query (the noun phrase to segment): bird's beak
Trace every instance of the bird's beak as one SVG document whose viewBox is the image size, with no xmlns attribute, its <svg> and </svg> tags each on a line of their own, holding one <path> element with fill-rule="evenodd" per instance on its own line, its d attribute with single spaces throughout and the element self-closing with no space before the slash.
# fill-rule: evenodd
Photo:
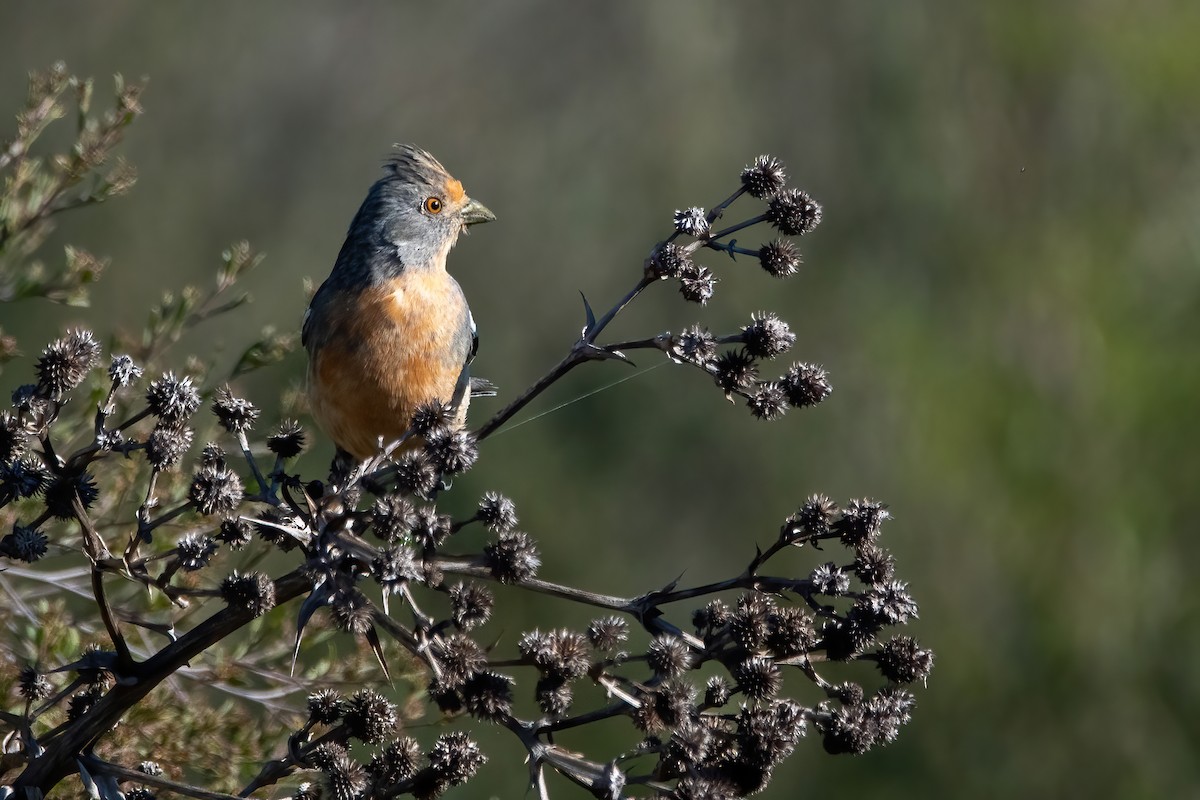
<svg viewBox="0 0 1200 800">
<path fill-rule="evenodd" d="M 480 224 L 496 220 L 495 214 L 482 204 L 475 200 L 468 198 L 467 202 L 463 208 L 461 216 L 464 224 L 468 225 Z"/>
</svg>

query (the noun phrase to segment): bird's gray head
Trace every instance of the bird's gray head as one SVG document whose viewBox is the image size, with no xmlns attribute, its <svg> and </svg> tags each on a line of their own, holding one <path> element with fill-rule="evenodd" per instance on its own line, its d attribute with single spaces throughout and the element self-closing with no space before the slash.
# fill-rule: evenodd
<svg viewBox="0 0 1200 800">
<path fill-rule="evenodd" d="M 398 145 L 385 165 L 385 175 L 373 185 L 353 221 L 335 269 L 355 273 L 367 271 L 372 279 L 385 279 L 404 269 L 439 268 L 444 265 L 446 253 L 468 226 L 495 220 L 494 214 L 480 203 L 467 196 L 460 181 L 452 177 L 432 155 L 414 145 Z"/>
</svg>

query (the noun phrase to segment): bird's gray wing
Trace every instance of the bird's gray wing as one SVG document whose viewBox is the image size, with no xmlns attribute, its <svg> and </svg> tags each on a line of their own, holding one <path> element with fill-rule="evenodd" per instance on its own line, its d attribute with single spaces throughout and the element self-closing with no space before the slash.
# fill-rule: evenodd
<svg viewBox="0 0 1200 800">
<path fill-rule="evenodd" d="M 468 322 L 470 331 L 471 343 L 460 373 L 451 402 L 451 407 L 456 412 L 462 406 L 463 402 L 475 396 L 472 390 L 472 380 L 470 374 L 470 366 L 478 352 L 479 342 L 478 330 L 473 317 L 468 309 Z"/>
</svg>

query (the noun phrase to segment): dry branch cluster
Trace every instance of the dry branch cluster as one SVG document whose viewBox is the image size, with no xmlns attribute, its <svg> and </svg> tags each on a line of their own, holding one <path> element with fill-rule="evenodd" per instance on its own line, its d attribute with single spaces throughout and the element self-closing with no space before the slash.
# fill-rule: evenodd
<svg viewBox="0 0 1200 800">
<path fill-rule="evenodd" d="M 487 757 L 462 725 L 423 745 L 405 725 L 414 712 L 388 686 L 411 686 L 443 715 L 501 726 L 519 742 L 533 789 L 547 797 L 547 772 L 559 773 L 597 797 L 735 798 L 755 793 L 811 730 L 831 753 L 861 753 L 894 740 L 915 703 L 906 686 L 926 680 L 933 655 L 897 629 L 915 617 L 918 609 L 879 538 L 889 512 L 877 501 L 809 498 L 734 575 L 703 586 L 668 584 L 632 598 L 605 595 L 544 578 L 536 538 L 520 526 L 515 503 L 496 491 L 483 495 L 473 514 L 456 520 L 442 510 L 452 478 L 473 466 L 487 437 L 572 368 L 592 360 L 625 360 L 629 349 L 655 349 L 696 370 L 765 421 L 825 400 L 831 387 L 821 367 L 796 362 L 776 378 L 760 378 L 760 369 L 792 348 L 796 337 L 776 314 L 756 313 L 741 330 L 718 336 L 701 327 L 605 345 L 597 340 L 622 309 L 657 282 L 675 280 L 685 300 L 703 303 L 713 298 L 717 275 L 695 260 L 704 249 L 754 259 L 773 277 L 788 277 L 799 269 L 795 238 L 818 225 L 822 209 L 805 192 L 786 186 L 783 165 L 764 155 L 743 170 L 738 189 L 714 208 L 676 211 L 673 234 L 653 248 L 629 293 L 598 319 L 585 300 L 586 328 L 561 362 L 475 432 L 457 429 L 443 407 L 422 407 L 411 422 L 413 447 L 317 482 L 289 468 L 306 443 L 300 424 L 288 420 L 262 435 L 258 407 L 229 390 L 163 367 L 156 349 L 110 354 L 88 330 L 71 331 L 42 350 L 31 382 L 17 387 L 0 417 L 0 551 L 10 568 L 0 579 L 10 595 L 39 580 L 38 566 L 69 564 L 80 617 L 88 616 L 97 643 L 68 658 L 46 642 L 7 645 L 15 693 L 5 713 L 4 781 L 17 796 L 36 797 L 76 773 L 95 797 L 148 798 L 158 793 L 223 798 L 217 787 L 190 786 L 206 765 L 129 762 L 120 725 L 158 686 L 204 694 L 179 678 L 208 660 L 221 662 L 241 704 L 290 703 L 300 715 L 275 752 L 262 752 L 240 795 L 350 798 L 436 797 L 473 776 Z M 342 687 L 322 676 L 292 679 L 323 635 L 314 618 L 359 641 L 377 661 L 373 679 Z M 594 619 L 584 630 L 562 628 L 549 602 L 540 628 L 511 635 L 493 588 L 497 583 L 594 608 Z M 575 729 L 624 719 L 626 743 L 610 753 L 578 753 L 570 745 Z M 762 203 L 762 212 L 723 228 L 717 223 L 743 194 Z M 741 248 L 731 235 L 763 223 L 782 237 L 755 248 Z M 778 569 L 783 553 L 820 551 L 803 575 Z M 254 259 L 241 249 L 227 254 L 223 292 Z M 487 532 L 485 546 L 465 549 L 461 532 L 474 525 Z M 5 617 L 11 640 L 22 615 Z M 142 742 L 145 757 L 158 758 L 154 742 Z M 257 630 L 255 648 L 236 648 Z M 25 622 L 49 612 L 29 608 Z"/>
</svg>

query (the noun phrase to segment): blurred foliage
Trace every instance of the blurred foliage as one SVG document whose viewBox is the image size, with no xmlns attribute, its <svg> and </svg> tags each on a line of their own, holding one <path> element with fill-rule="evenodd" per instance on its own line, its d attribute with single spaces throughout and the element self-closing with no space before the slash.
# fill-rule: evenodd
<svg viewBox="0 0 1200 800">
<path fill-rule="evenodd" d="M 0 174 L 3 178 L 3 192 L 0 196 L 0 301 L 40 297 L 72 305 L 88 305 L 87 285 L 94 282 L 107 264 L 89 253 L 68 245 L 64 267 L 53 271 L 38 261 L 27 261 L 52 231 L 51 218 L 67 210 L 98 203 L 128 191 L 137 179 L 134 169 L 119 158 L 113 168 L 103 171 L 112 157 L 112 150 L 121 142 L 126 127 L 142 112 L 139 103 L 142 85 L 127 85 L 119 74 L 115 79 L 115 108 L 97 117 L 91 113 L 93 81 L 70 75 L 62 62 L 56 62 L 49 70 L 31 73 L 25 107 L 17 114 L 15 135 L 0 146 Z M 74 104 L 75 140 L 65 152 L 40 157 L 34 153 L 35 145 L 52 124 L 68 115 L 68 103 Z"/>
<path fill-rule="evenodd" d="M 501 219 L 460 244 L 450 260 L 481 327 L 480 371 L 511 392 L 552 364 L 579 329 L 578 288 L 599 305 L 620 295 L 665 222 L 650 212 L 707 202 L 754 153 L 776 152 L 827 207 L 821 237 L 807 244 L 802 275 L 783 286 L 764 277 L 719 285 L 737 298 L 706 313 L 704 323 L 723 330 L 722 308 L 773 307 L 794 325 L 800 354 L 829 368 L 836 393 L 819 411 L 769 426 L 727 411 L 712 393 L 679 393 L 697 377 L 664 367 L 489 441 L 506 465 L 503 481 L 541 540 L 547 570 L 565 579 L 580 547 L 588 547 L 592 586 L 619 592 L 661 579 L 659 552 L 696 553 L 696 563 L 739 557 L 747 539 L 767 540 L 777 519 L 810 491 L 887 497 L 897 518 L 889 535 L 923 605 L 919 634 L 941 659 L 912 724 L 896 746 L 855 761 L 799 752 L 764 796 L 787 796 L 789 775 L 852 793 L 907 796 L 1156 797 L 1196 793 L 1200 682 L 1194 673 L 1200 601 L 1190 587 L 1198 550 L 1189 495 L 1200 476 L 1195 456 L 1200 286 L 1196 216 L 1200 203 L 1200 55 L 1193 44 L 1200 8 L 1185 0 L 856 4 L 670 2 L 573 5 L 530 0 L 508 4 L 427 6 L 217 3 L 195 8 L 122 3 L 70 12 L 30 3 L 6 8 L 6 47 L 0 50 L 0 109 L 20 106 L 27 68 L 63 58 L 82 73 L 152 74 L 159 99 L 123 150 L 145 175 L 117 213 L 104 205 L 48 233 L 46 253 L 73 243 L 110 260 L 91 310 L 49 308 L 35 299 L 4 307 L 0 325 L 30 356 L 67 323 L 85 322 L 101 333 L 135 325 L 112 309 L 143 309 L 209 271 L 208 256 L 230 240 L 251 239 L 272 257 L 247 280 L 270 299 L 240 324 L 186 333 L 180 346 L 219 358 L 226 375 L 264 325 L 295 332 L 304 304 L 302 277 L 326 275 L 362 191 L 393 140 L 431 148 Z M 650 295 L 616 334 L 645 335 L 638 320 L 682 314 L 682 303 L 668 291 Z M 301 357 L 242 379 L 254 396 L 301 381 Z M 547 407 L 624 376 L 602 365 L 569 381 Z M 486 796 L 485 785 L 516 786 L 498 772 L 458 796 Z M 484 460 L 467 488 L 500 484 Z M 539 510 L 525 499 L 545 490 L 562 502 Z"/>
</svg>

